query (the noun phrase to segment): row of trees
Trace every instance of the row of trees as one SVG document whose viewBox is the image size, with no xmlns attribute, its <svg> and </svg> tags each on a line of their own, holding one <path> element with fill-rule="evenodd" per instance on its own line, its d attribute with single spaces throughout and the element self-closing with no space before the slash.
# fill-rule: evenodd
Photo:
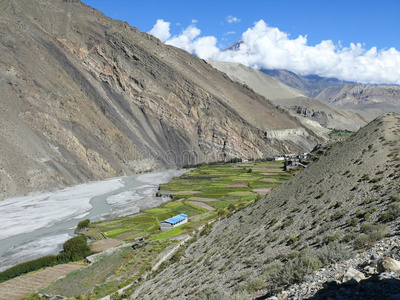
<svg viewBox="0 0 400 300">
<path fill-rule="evenodd" d="M 77 236 L 72 238 L 65 242 L 63 246 L 63 250 L 60 254 L 56 255 L 47 256 L 23 263 L 19 264 L 0 273 L 0 283 L 11 279 L 30 272 L 38 270 L 42 268 L 53 266 L 64 263 L 81 260 L 88 256 L 92 253 L 87 243 L 87 236 Z"/>
</svg>

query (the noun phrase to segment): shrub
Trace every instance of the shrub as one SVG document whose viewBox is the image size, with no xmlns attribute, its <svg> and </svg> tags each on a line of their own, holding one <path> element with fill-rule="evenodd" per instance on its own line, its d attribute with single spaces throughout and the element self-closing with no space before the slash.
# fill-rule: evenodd
<svg viewBox="0 0 400 300">
<path fill-rule="evenodd" d="M 363 233 L 362 233 L 355 239 L 353 245 L 354 249 L 361 249 L 368 245 L 369 240 L 367 235 Z"/>
<path fill-rule="evenodd" d="M 288 246 L 292 245 L 298 241 L 299 239 L 296 237 L 293 237 L 289 238 L 286 244 Z"/>
<path fill-rule="evenodd" d="M 338 220 L 343 217 L 345 217 L 343 216 L 347 213 L 338 211 L 334 213 L 331 216 L 331 220 L 334 221 Z"/>
<path fill-rule="evenodd" d="M 392 221 L 396 219 L 400 216 L 400 203 L 393 203 L 391 204 L 390 204 L 386 212 L 385 212 L 379 217 L 378 221 L 386 223 Z"/>
<path fill-rule="evenodd" d="M 390 199 L 392 202 L 396 202 L 400 201 L 400 198 L 398 194 L 396 195 L 392 195 L 391 194 Z"/>
<path fill-rule="evenodd" d="M 207 223 L 204 228 L 200 233 L 200 236 L 204 236 L 209 234 L 211 232 L 212 226 L 211 224 Z"/>
<path fill-rule="evenodd" d="M 373 244 L 381 239 L 386 235 L 387 227 L 386 225 L 382 224 L 376 224 L 373 222 L 366 222 L 362 224 L 361 228 L 361 232 L 362 232 L 355 240 L 353 245 L 355 249 L 359 249 L 372 246 Z"/>
<path fill-rule="evenodd" d="M 350 252 L 346 247 L 341 244 L 338 243 L 338 242 L 334 242 L 329 244 L 322 247 L 320 251 L 318 251 L 317 255 L 319 259 L 322 263 L 324 265 L 332 264 L 333 263 L 338 262 L 349 259 L 352 256 Z"/>
<path fill-rule="evenodd" d="M 343 202 L 342 201 L 338 201 L 338 203 L 337 201 L 334 207 L 334 208 L 338 208 L 342 206 Z"/>
<path fill-rule="evenodd" d="M 382 180 L 382 177 L 376 177 L 378 178 L 374 178 L 369 181 L 370 183 L 374 183 L 378 182 Z"/>
<path fill-rule="evenodd" d="M 84 220 L 78 223 L 76 230 L 77 231 L 79 231 L 88 227 L 90 223 L 90 221 L 91 220 L 88 219 Z"/>
<path fill-rule="evenodd" d="M 364 174 L 361 178 L 360 181 L 365 181 L 370 180 L 370 178 L 368 174 Z"/>
<path fill-rule="evenodd" d="M 346 221 L 349 226 L 355 227 L 360 221 L 360 219 L 356 217 L 354 218 L 350 218 L 346 220 L 348 221 Z"/>
<path fill-rule="evenodd" d="M 281 227 L 281 229 L 284 229 L 289 226 L 293 224 L 294 220 L 293 222 L 293 219 L 289 219 L 289 220 L 283 223 Z"/>
</svg>

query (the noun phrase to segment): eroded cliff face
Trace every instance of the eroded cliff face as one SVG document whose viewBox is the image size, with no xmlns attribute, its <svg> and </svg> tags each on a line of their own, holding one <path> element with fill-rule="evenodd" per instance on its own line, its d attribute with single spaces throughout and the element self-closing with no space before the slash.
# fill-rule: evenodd
<svg viewBox="0 0 400 300">
<path fill-rule="evenodd" d="M 232 81 L 203 61 L 183 51 L 163 44 L 157 39 L 122 22 L 109 19 L 99 12 L 78 1 L 46 0 L 2 0 L 0 4 L 0 50 L 2 54 L 0 60 L 0 198 L 26 194 L 31 191 L 46 190 L 151 169 L 175 167 L 190 163 L 234 157 L 259 157 L 287 151 L 293 152 L 309 150 L 318 140 L 312 131 L 307 130 L 296 139 L 265 138 L 264 131 L 303 128 L 297 120 L 248 88 Z"/>
</svg>

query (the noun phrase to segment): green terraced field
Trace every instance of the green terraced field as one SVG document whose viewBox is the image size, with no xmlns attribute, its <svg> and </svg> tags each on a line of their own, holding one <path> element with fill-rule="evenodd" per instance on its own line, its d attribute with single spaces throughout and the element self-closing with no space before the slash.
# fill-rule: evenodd
<svg viewBox="0 0 400 300">
<path fill-rule="evenodd" d="M 267 189 L 275 187 L 291 177 L 291 173 L 283 171 L 283 162 L 254 162 L 244 165 L 240 163 L 224 163 L 201 166 L 161 186 L 160 194 L 173 194 L 174 198 L 169 202 L 158 207 L 146 210 L 134 215 L 118 218 L 111 221 L 105 221 L 91 224 L 91 226 L 103 232 L 107 237 L 131 241 L 138 237 L 151 235 L 151 240 L 155 240 L 172 237 L 189 231 L 231 211 L 244 207 L 261 197 L 253 189 Z M 177 228 L 164 232 L 159 232 L 159 223 L 173 215 L 177 215 L 183 213 L 189 216 L 189 222 Z M 212 211 L 195 205 L 189 201 L 203 202 L 215 209 Z M 268 179 L 274 182 L 259 181 Z"/>
</svg>

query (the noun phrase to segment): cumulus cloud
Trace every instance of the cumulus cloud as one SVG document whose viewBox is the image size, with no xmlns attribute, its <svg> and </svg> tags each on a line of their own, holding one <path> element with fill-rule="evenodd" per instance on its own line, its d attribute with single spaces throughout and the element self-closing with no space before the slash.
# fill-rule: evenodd
<svg viewBox="0 0 400 300">
<path fill-rule="evenodd" d="M 254 68 L 277 69 L 286 69 L 302 75 L 316 74 L 325 77 L 334 77 L 343 80 L 376 84 L 400 84 L 400 52 L 394 48 L 378 50 L 375 46 L 368 50 L 361 43 L 351 43 L 347 48 L 330 40 L 325 40 L 314 46 L 307 45 L 307 36 L 300 36 L 291 39 L 289 34 L 281 31 L 277 28 L 268 26 L 263 20 L 256 22 L 253 27 L 248 29 L 242 34 L 240 47 L 235 50 L 223 51 L 216 46 L 218 41 L 214 36 L 201 36 L 201 30 L 197 28 L 195 23 L 189 26 L 178 35 L 170 37 L 168 22 L 158 20 L 153 29 L 159 24 L 157 33 L 163 32 L 164 43 L 181 48 L 204 59 L 234 62 L 238 62 Z M 160 21 L 168 24 L 168 26 L 163 25 Z"/>
<path fill-rule="evenodd" d="M 226 21 L 230 24 L 234 23 L 238 23 L 242 20 L 238 18 L 230 15 L 226 17 Z"/>
<path fill-rule="evenodd" d="M 149 32 L 151 34 L 158 38 L 163 42 L 170 38 L 171 34 L 170 33 L 170 22 L 166 22 L 162 19 L 159 19 L 154 26 Z"/>
</svg>

